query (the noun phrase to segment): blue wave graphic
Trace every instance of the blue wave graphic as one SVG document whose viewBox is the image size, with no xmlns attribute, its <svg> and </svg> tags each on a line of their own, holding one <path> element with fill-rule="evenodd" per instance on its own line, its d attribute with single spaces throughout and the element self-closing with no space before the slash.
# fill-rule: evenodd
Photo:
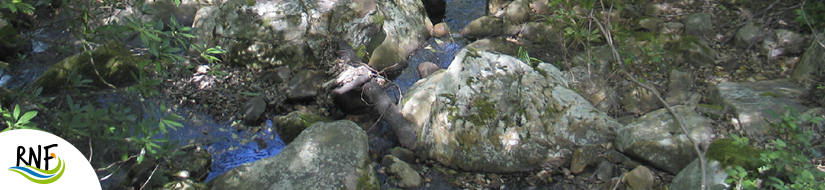
<svg viewBox="0 0 825 190">
<path fill-rule="evenodd" d="M 25 167 L 17 166 L 15 166 L 8 169 L 17 170 L 21 170 L 27 174 L 38 178 L 49 178 L 55 175 L 55 174 L 48 175 L 44 175 L 29 168 Z"/>
</svg>

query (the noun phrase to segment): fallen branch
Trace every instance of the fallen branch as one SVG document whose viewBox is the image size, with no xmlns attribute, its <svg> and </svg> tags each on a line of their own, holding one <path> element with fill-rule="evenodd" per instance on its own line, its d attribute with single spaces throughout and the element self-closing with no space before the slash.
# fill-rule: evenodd
<svg viewBox="0 0 825 190">
<path fill-rule="evenodd" d="M 640 82 L 634 77 L 628 73 L 624 67 L 625 64 L 623 62 L 618 51 L 613 42 L 613 37 L 610 31 L 606 29 L 601 22 L 596 22 L 598 26 L 604 35 L 608 44 L 612 51 L 614 57 L 619 65 L 619 71 L 629 79 L 636 84 L 646 89 L 652 93 L 664 106 L 673 116 L 679 125 L 679 126 L 682 131 L 688 138 L 687 138 L 693 145 L 694 150 L 697 154 L 700 161 L 700 166 L 702 174 L 701 181 L 700 190 L 706 190 L 706 159 L 703 152 L 699 147 L 700 145 L 696 140 L 691 137 L 682 118 L 675 111 L 662 97 L 657 90 L 651 87 Z M 609 19 L 605 19 L 609 26 Z M 598 19 L 592 17 L 590 18 L 598 21 Z"/>
<path fill-rule="evenodd" d="M 399 107 L 395 105 L 392 99 L 375 80 L 372 80 L 363 85 L 362 91 L 374 106 L 373 107 L 389 125 L 391 129 L 397 136 L 401 145 L 411 150 L 415 150 L 417 143 L 417 133 L 410 122 L 405 119 L 401 113 Z"/>
</svg>

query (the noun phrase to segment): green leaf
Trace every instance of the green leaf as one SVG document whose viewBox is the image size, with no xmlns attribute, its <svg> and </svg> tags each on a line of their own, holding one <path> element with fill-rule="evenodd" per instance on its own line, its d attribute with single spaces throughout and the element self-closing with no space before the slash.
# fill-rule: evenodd
<svg viewBox="0 0 825 190">
<path fill-rule="evenodd" d="M 31 119 L 35 117 L 38 113 L 37 111 L 31 111 L 27 112 L 19 119 L 17 123 L 22 124 L 28 123 Z"/>
<path fill-rule="evenodd" d="M 19 105 L 15 105 L 15 107 L 13 111 L 13 120 L 18 120 L 21 111 Z"/>
</svg>

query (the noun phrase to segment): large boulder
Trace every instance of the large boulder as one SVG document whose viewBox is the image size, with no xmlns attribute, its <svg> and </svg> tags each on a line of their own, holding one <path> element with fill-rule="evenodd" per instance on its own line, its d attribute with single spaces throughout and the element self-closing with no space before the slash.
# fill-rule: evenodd
<svg viewBox="0 0 825 190">
<path fill-rule="evenodd" d="M 672 107 L 683 120 L 688 131 L 689 135 L 685 135 L 678 123 L 670 112 L 663 108 L 649 113 L 639 118 L 635 121 L 619 129 L 615 144 L 617 149 L 629 156 L 638 158 L 646 161 L 656 167 L 673 174 L 676 174 L 697 157 L 694 146 L 687 137 L 692 138 L 698 143 L 709 141 L 712 131 L 710 120 L 693 111 L 690 107 L 680 105 Z"/>
<path fill-rule="evenodd" d="M 367 134 L 356 124 L 346 119 L 334 122 L 314 124 L 300 135 L 277 155 L 239 166 L 217 177 L 210 182 L 211 189 L 232 189 L 236 190 L 249 189 L 379 189 L 368 153 Z"/>
<path fill-rule="evenodd" d="M 795 80 L 800 81 L 808 82 L 817 80 L 815 74 L 825 73 L 825 48 L 816 40 L 811 40 L 810 44 L 803 54 L 801 59 L 794 69 L 791 78 Z M 813 39 L 821 39 L 825 38 L 825 33 L 815 34 L 819 37 L 813 37 Z"/>
<path fill-rule="evenodd" d="M 402 103 L 402 113 L 418 132 L 418 152 L 420 156 L 436 160 L 445 165 L 467 171 L 500 172 L 530 171 L 544 164 L 559 165 L 571 156 L 573 147 L 608 143 L 614 134 L 613 129 L 618 128 L 620 124 L 591 105 L 588 101 L 569 89 L 561 71 L 550 64 L 541 63 L 534 68 L 511 56 L 483 51 L 471 50 L 466 48 L 459 51 L 448 69 L 439 71 L 417 82 L 411 87 Z"/>
<path fill-rule="evenodd" d="M 384 70 L 389 76 L 397 76 L 408 65 L 407 61 L 407 57 L 430 37 L 430 31 L 434 26 L 427 17 L 422 1 L 418 0 L 376 0 L 379 7 L 379 17 L 383 19 L 383 30 L 386 35 L 382 43 L 375 48 L 372 53 L 368 63 L 369 65 L 377 70 Z"/>
<path fill-rule="evenodd" d="M 735 127 L 742 129 L 751 137 L 761 140 L 767 140 L 762 138 L 770 134 L 770 122 L 779 122 L 781 118 L 772 117 L 766 111 L 771 110 L 777 113 L 784 113 L 786 105 L 792 107 L 801 113 L 809 109 L 801 97 L 806 94 L 806 89 L 786 79 L 777 79 L 777 80 L 750 82 L 722 82 L 711 88 L 710 97 L 711 102 L 717 105 L 721 105 L 726 110 L 730 111 L 736 119 Z"/>
<path fill-rule="evenodd" d="M 71 88 L 81 84 L 79 83 L 71 84 L 72 82 L 81 82 L 72 77 L 80 77 L 91 80 L 91 85 L 98 87 L 106 87 L 106 83 L 114 85 L 119 85 L 132 83 L 136 80 L 132 77 L 138 75 L 138 63 L 145 60 L 145 56 L 135 56 L 121 44 L 117 43 L 112 43 L 99 47 L 90 53 L 83 52 L 68 57 L 51 67 L 33 83 L 37 86 L 43 87 L 43 92 L 56 92 L 67 87 Z"/>
</svg>

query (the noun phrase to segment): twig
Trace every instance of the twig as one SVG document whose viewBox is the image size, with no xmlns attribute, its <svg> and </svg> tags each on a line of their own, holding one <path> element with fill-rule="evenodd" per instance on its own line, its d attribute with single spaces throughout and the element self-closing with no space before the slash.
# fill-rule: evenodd
<svg viewBox="0 0 825 190">
<path fill-rule="evenodd" d="M 139 189 L 140 190 L 144 189 L 145 185 L 146 186 L 153 176 L 160 164 L 156 164 L 156 165 L 152 172 L 145 182 L 143 183 Z"/>
<path fill-rule="evenodd" d="M 92 146 L 91 139 L 89 136 L 88 140 L 89 138 L 89 146 L 90 154 L 87 160 L 88 160 L 89 164 L 90 163 L 92 162 L 93 154 L 93 148 Z"/>
<path fill-rule="evenodd" d="M 121 164 L 126 162 L 137 157 L 137 155 L 133 155 L 128 158 L 124 160 L 113 163 L 108 166 L 104 168 L 100 168 L 96 169 L 97 172 L 102 171 L 108 170 L 109 169 L 115 165 L 117 164 Z"/>
<path fill-rule="evenodd" d="M 609 46 L 610 46 L 614 57 L 617 61 L 619 65 L 620 71 L 623 74 L 633 82 L 638 85 L 646 89 L 652 93 L 664 106 L 674 117 L 683 133 L 687 136 L 688 139 L 693 145 L 694 150 L 697 154 L 700 161 L 700 164 L 702 175 L 700 187 L 701 190 L 706 190 L 706 162 L 705 157 L 702 151 L 699 147 L 699 143 L 691 137 L 682 118 L 673 109 L 661 96 L 655 89 L 638 81 L 636 78 L 631 75 L 624 69 L 624 65 L 620 56 L 613 42 L 612 34 L 605 28 L 601 22 L 596 22 L 598 26 L 602 32 L 605 36 Z M 610 22 L 608 18 L 605 22 Z"/>
<path fill-rule="evenodd" d="M 117 88 L 113 85 L 107 82 L 100 74 L 94 62 L 94 56 L 92 50 L 93 52 L 91 45 L 84 39 L 83 41 L 89 49 L 88 49 L 90 57 L 89 60 L 95 73 L 101 81 L 103 83 L 109 87 L 113 89 L 115 89 Z"/>
</svg>

